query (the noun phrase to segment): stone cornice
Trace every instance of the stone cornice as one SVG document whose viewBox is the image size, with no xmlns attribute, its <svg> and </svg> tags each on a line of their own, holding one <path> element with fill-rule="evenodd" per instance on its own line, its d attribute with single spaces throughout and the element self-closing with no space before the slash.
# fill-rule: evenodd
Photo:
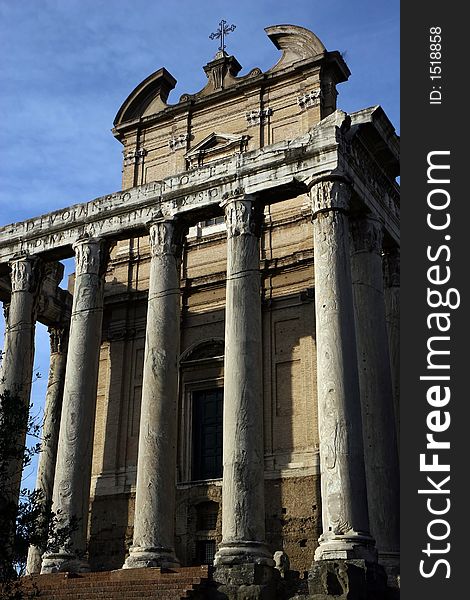
<svg viewBox="0 0 470 600">
<path fill-rule="evenodd" d="M 306 189 L 306 182 L 317 174 L 337 168 L 337 146 L 334 135 L 328 139 L 329 143 L 318 145 L 318 133 L 314 131 L 299 138 L 217 161 L 209 165 L 194 169 L 147 184 L 101 197 L 84 204 L 79 204 L 32 219 L 0 228 L 0 263 L 6 262 L 18 252 L 27 251 L 33 255 L 41 255 L 53 251 L 58 258 L 70 257 L 72 244 L 85 235 L 109 238 L 129 237 L 144 232 L 146 223 L 158 216 L 168 217 L 180 215 L 190 221 L 197 222 L 203 214 L 215 206 L 220 213 L 219 203 L 226 197 L 241 187 L 249 194 L 276 192 L 267 201 L 274 201 L 297 195 L 299 190 Z"/>
<path fill-rule="evenodd" d="M 179 216 L 189 225 L 215 213 L 220 214 L 220 203 L 242 187 L 246 195 L 255 195 L 265 204 L 296 196 L 306 191 L 315 181 L 331 177 L 348 179 L 358 199 L 391 229 L 391 238 L 398 238 L 398 202 L 396 186 L 377 164 L 363 143 L 355 143 L 354 138 L 346 140 L 348 116 L 341 111 L 336 111 L 313 128 L 310 132 L 290 141 L 285 141 L 256 150 L 218 160 L 208 165 L 193 169 L 153 182 L 101 197 L 86 203 L 76 205 L 32 219 L 0 228 L 0 271 L 6 273 L 8 261 L 19 252 L 42 256 L 45 260 L 65 258 L 72 255 L 72 244 L 85 235 L 102 238 L 121 239 L 145 233 L 147 223 L 153 219 Z"/>
</svg>

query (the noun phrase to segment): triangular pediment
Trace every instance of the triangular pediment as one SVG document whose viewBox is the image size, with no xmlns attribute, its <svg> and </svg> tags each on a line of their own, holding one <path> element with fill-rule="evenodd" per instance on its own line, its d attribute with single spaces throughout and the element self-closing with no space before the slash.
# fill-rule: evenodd
<svg viewBox="0 0 470 600">
<path fill-rule="evenodd" d="M 202 151 L 214 149 L 218 146 L 220 149 L 240 144 L 246 136 L 213 132 L 201 141 L 187 153 L 187 157 Z"/>
<path fill-rule="evenodd" d="M 232 154 L 245 152 L 249 136 L 245 135 L 230 134 L 217 132 L 212 132 L 187 152 L 185 156 L 190 166 L 200 165 L 214 159 L 228 156 Z"/>
</svg>

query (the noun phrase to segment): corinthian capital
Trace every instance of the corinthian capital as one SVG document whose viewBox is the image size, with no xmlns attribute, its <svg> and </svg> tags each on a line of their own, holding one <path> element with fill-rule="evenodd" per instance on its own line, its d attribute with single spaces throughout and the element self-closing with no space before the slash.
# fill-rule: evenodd
<svg viewBox="0 0 470 600">
<path fill-rule="evenodd" d="M 51 353 L 63 353 L 67 350 L 68 336 L 68 326 L 60 325 L 49 326 L 48 330 L 50 337 L 50 345 Z"/>
<path fill-rule="evenodd" d="M 102 275 L 106 267 L 108 256 L 108 249 L 107 245 L 104 241 L 97 238 L 84 238 L 77 241 L 73 246 L 76 258 L 76 277 L 85 274 L 91 274 Z"/>
<path fill-rule="evenodd" d="M 179 250 L 181 234 L 182 232 L 181 227 L 176 220 L 168 219 L 151 223 L 149 229 L 149 237 L 151 253 L 152 256 L 177 255 Z"/>
<path fill-rule="evenodd" d="M 11 288 L 12 292 L 35 292 L 37 289 L 40 277 L 38 272 L 39 266 L 39 260 L 33 256 L 24 255 L 11 260 L 10 264 L 11 268 Z"/>
<path fill-rule="evenodd" d="M 261 220 L 260 216 L 257 212 L 253 197 L 248 196 L 242 197 L 228 198 L 222 205 L 225 211 L 225 219 L 227 230 L 227 237 L 230 238 L 241 235 L 259 235 Z"/>
<path fill-rule="evenodd" d="M 351 187 L 345 182 L 337 180 L 322 180 L 313 185 L 311 189 L 312 213 L 314 218 L 319 212 L 326 212 L 334 210 L 348 211 L 351 194 Z"/>
</svg>

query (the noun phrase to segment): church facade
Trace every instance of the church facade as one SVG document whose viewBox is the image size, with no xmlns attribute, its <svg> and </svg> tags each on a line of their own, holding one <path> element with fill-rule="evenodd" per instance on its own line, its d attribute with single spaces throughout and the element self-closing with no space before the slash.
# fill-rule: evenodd
<svg viewBox="0 0 470 600">
<path fill-rule="evenodd" d="M 113 133 L 123 146 L 122 191 L 0 229 L 0 295 L 7 309 L 2 385 L 28 400 L 35 319 L 50 326 L 51 362 L 45 420 L 48 440 L 39 465 L 38 484 L 66 522 L 78 519 L 66 547 L 53 554 L 30 548 L 29 573 L 213 565 L 226 586 L 230 569 L 240 570 L 250 584 L 249 568 L 312 573 L 312 565 L 357 561 L 384 567 L 393 586 L 399 573 L 398 390 L 399 244 L 398 135 L 378 105 L 348 115 L 337 108 L 337 85 L 347 81 L 350 72 L 339 52 L 329 52 L 313 33 L 299 26 L 269 26 L 265 32 L 280 51 L 280 61 L 265 73 L 256 68 L 240 77 L 241 64 L 222 47 L 204 69 L 209 81 L 199 93 L 182 95 L 174 105 L 166 101 L 177 80 L 164 68 L 156 71 L 134 89 L 116 114 Z M 75 255 L 76 269 L 67 291 L 59 287 L 63 269 L 59 260 Z"/>
</svg>

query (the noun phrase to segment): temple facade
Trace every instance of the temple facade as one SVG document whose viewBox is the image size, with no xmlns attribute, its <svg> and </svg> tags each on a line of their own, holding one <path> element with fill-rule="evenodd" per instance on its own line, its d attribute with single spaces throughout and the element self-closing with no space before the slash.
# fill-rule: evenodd
<svg viewBox="0 0 470 600">
<path fill-rule="evenodd" d="M 74 523 L 68 543 L 56 553 L 30 548 L 29 573 L 108 571 L 120 569 L 214 565 L 217 580 L 229 588 L 238 572 L 239 583 L 256 584 L 256 568 L 267 581 L 271 572 L 310 574 L 348 562 L 384 567 L 390 585 L 396 585 L 399 571 L 398 385 L 399 277 L 399 147 L 394 128 L 379 105 L 348 114 L 337 108 L 337 87 L 351 75 L 340 53 L 327 51 L 315 34 L 297 25 L 268 26 L 266 33 L 280 52 L 279 62 L 265 73 L 256 68 L 239 77 L 241 65 L 222 48 L 204 68 L 208 83 L 198 94 L 184 94 L 174 105 L 166 101 L 177 80 L 164 68 L 156 71 L 134 89 L 116 114 L 113 133 L 123 146 L 122 191 L 0 228 L 0 297 L 5 305 L 6 325 L 1 386 L 29 401 L 35 321 L 47 324 L 51 337 L 51 357 L 44 426 L 47 440 L 40 458 L 38 485 L 65 523 Z M 63 270 L 60 260 L 74 256 L 76 267 L 66 290 L 60 287 Z M 311 584 L 311 593 L 329 593 Z"/>
</svg>

